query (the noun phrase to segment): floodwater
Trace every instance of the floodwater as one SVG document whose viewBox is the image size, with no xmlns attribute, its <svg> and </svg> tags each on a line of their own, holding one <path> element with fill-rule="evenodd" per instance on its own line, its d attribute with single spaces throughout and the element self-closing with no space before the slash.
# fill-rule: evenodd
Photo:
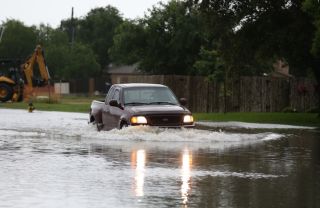
<svg viewBox="0 0 320 208">
<path fill-rule="evenodd" d="M 144 127 L 129 128 L 122 130 L 112 130 L 108 132 L 97 132 L 94 126 L 87 124 L 87 114 L 48 112 L 35 112 L 30 114 L 25 111 L 0 109 L 0 207 L 42 207 L 94 208 L 111 207 L 259 207 L 300 207 L 320 207 L 320 132 L 316 129 L 239 129 L 232 128 L 229 132 L 225 127 L 221 132 L 218 127 L 211 130 L 197 129 L 168 130 Z"/>
</svg>

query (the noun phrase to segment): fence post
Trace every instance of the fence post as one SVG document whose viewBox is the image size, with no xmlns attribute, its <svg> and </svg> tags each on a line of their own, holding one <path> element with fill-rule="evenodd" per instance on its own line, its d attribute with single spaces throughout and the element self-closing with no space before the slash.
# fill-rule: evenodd
<svg viewBox="0 0 320 208">
<path fill-rule="evenodd" d="M 94 90 L 95 82 L 94 78 L 89 78 L 89 96 L 92 96 L 94 94 Z"/>
</svg>

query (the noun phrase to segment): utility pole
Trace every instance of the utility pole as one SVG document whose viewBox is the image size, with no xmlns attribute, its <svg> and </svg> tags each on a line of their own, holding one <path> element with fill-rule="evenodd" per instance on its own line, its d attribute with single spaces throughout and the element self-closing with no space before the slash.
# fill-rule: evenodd
<svg viewBox="0 0 320 208">
<path fill-rule="evenodd" d="M 0 27 L 0 44 L 4 33 L 5 27 L 3 26 L 4 27 Z"/>
<path fill-rule="evenodd" d="M 70 39 L 71 41 L 71 48 L 73 48 L 75 33 L 74 17 L 74 9 L 72 6 L 71 16 L 70 31 L 71 35 L 70 33 L 71 37 Z"/>
</svg>

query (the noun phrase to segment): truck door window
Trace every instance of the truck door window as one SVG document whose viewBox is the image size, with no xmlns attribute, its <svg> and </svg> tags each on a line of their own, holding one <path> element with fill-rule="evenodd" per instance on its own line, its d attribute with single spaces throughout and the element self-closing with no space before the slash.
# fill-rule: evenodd
<svg viewBox="0 0 320 208">
<path fill-rule="evenodd" d="M 112 88 L 108 91 L 108 93 L 106 97 L 106 103 L 109 103 L 114 94 L 115 87 L 114 89 L 114 87 L 110 87 Z"/>
<path fill-rule="evenodd" d="M 119 89 L 116 89 L 112 98 L 113 100 L 117 100 L 118 102 L 119 104 L 120 102 L 120 98 L 119 100 L 120 96 L 120 92 Z"/>
</svg>

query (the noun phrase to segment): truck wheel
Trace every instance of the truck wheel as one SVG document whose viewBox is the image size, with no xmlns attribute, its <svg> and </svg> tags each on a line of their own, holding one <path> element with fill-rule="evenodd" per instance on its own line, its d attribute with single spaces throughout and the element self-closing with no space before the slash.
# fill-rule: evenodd
<svg viewBox="0 0 320 208">
<path fill-rule="evenodd" d="M 9 85 L 5 83 L 0 83 L 0 100 L 1 102 L 5 102 L 11 100 L 13 95 L 13 88 Z"/>
<path fill-rule="evenodd" d="M 95 122 L 95 120 L 94 116 L 91 115 L 89 119 L 89 123 L 91 123 Z"/>
<path fill-rule="evenodd" d="M 122 129 L 128 127 L 128 124 L 125 122 L 121 122 L 120 129 Z"/>
<path fill-rule="evenodd" d="M 97 130 L 100 131 L 102 130 L 104 125 L 101 123 L 96 123 Z"/>
</svg>

